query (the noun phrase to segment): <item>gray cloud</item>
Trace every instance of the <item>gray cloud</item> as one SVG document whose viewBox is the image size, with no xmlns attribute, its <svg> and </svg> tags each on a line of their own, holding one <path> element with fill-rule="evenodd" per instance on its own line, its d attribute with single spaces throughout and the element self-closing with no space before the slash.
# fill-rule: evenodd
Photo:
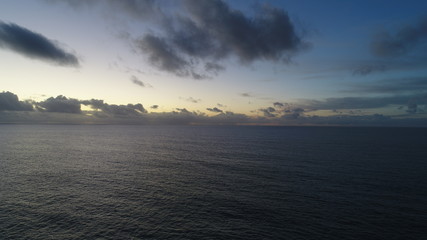
<svg viewBox="0 0 427 240">
<path fill-rule="evenodd" d="M 398 94 L 416 92 L 427 92 L 427 77 L 406 77 L 408 78 L 403 78 L 385 79 L 368 84 L 354 86 L 351 90 L 345 92 L 376 93 L 393 93 Z"/>
<path fill-rule="evenodd" d="M 211 112 L 221 113 L 224 112 L 220 109 L 216 107 L 212 108 L 207 108 L 205 109 Z"/>
<path fill-rule="evenodd" d="M 307 111 L 322 110 L 331 110 L 333 111 L 339 109 L 343 110 L 366 109 L 370 109 L 387 107 L 391 105 L 406 106 L 408 113 L 416 113 L 418 105 L 427 105 L 427 94 L 423 93 L 423 94 L 398 95 L 396 96 L 374 97 L 353 97 L 333 98 L 329 98 L 322 100 L 310 100 L 306 99 L 297 101 L 295 105 L 307 110 Z"/>
<path fill-rule="evenodd" d="M 285 10 L 266 5 L 257 7 L 253 16 L 245 15 L 242 11 L 231 9 L 227 2 L 222 0 L 182 0 L 169 2 L 174 8 L 162 7 L 159 1 L 149 0 L 123 0 L 119 1 L 111 0 L 90 1 L 78 0 L 68 0 L 64 1 L 48 0 L 50 2 L 67 3 L 75 8 L 90 7 L 97 5 L 102 5 L 112 14 L 123 13 L 135 20 L 141 21 L 144 25 L 153 23 L 153 30 L 146 34 L 135 38 L 127 34 L 127 39 L 133 39 L 135 48 L 142 54 L 147 57 L 148 62 L 160 70 L 174 74 L 181 77 L 189 77 L 195 79 L 208 79 L 226 68 L 219 62 L 228 58 L 237 59 L 242 64 L 249 64 L 255 61 L 268 61 L 288 63 L 295 54 L 307 48 L 308 44 L 303 41 L 301 34 L 298 34 L 293 23 Z"/>
<path fill-rule="evenodd" d="M 118 116 L 137 116 L 147 112 L 147 110 L 146 110 L 141 103 L 135 104 L 119 105 L 103 103 L 105 102 L 102 100 L 93 99 L 89 100 L 86 100 L 80 101 L 81 104 L 90 106 L 94 109 L 98 109 L 102 110 L 103 113 Z"/>
<path fill-rule="evenodd" d="M 253 97 L 253 95 L 249 93 L 242 93 L 238 95 L 241 95 L 239 96 L 246 97 Z"/>
<path fill-rule="evenodd" d="M 427 94 L 418 94 L 382 97 L 336 98 L 331 98 L 323 100 L 304 99 L 289 103 L 280 103 L 284 106 L 262 108 L 257 110 L 265 114 L 260 117 L 250 117 L 244 114 L 240 114 L 222 110 L 214 107 L 210 109 L 219 114 L 211 116 L 201 112 L 188 110 L 184 108 L 177 108 L 171 112 L 155 113 L 157 112 L 147 113 L 142 104 L 132 104 L 122 105 L 108 104 L 101 100 L 94 99 L 88 100 L 80 100 L 59 96 L 55 98 L 52 97 L 40 102 L 21 102 L 15 94 L 3 91 L 0 95 L 0 122 L 39 123 L 47 123 L 51 122 L 64 123 L 125 124 L 254 124 L 303 125 L 324 125 L 395 126 L 427 126 L 427 116 L 426 112 L 427 100 Z M 379 114 L 367 114 L 363 109 L 381 108 L 396 104 L 396 110 L 400 110 L 399 114 L 387 116 Z M 330 110 L 333 115 L 329 116 L 316 116 L 314 110 Z M 92 107 L 93 111 L 81 111 L 80 104 Z M 33 103 L 38 111 L 33 110 Z"/>
<path fill-rule="evenodd" d="M 379 33 L 371 43 L 371 49 L 372 53 L 376 56 L 383 57 L 398 57 L 403 56 L 407 54 L 412 51 L 422 43 L 425 43 L 427 39 L 427 17 L 425 17 L 413 25 L 408 25 L 397 30 L 394 34 L 386 31 Z"/>
<path fill-rule="evenodd" d="M 185 101 L 193 103 L 197 103 L 201 102 L 201 99 L 196 99 L 192 97 L 187 97 L 189 98 L 179 98 L 184 100 L 185 100 Z"/>
<path fill-rule="evenodd" d="M 31 111 L 33 110 L 33 106 L 30 102 L 26 101 L 19 101 L 19 100 L 18 96 L 10 92 L 1 92 L 0 95 L 0 111 Z"/>
<path fill-rule="evenodd" d="M 138 79 L 136 76 L 132 75 L 130 78 L 131 82 L 141 87 L 153 87 L 149 84 L 147 84 Z"/>
<path fill-rule="evenodd" d="M 178 55 L 175 48 L 167 43 L 166 39 L 151 35 L 147 35 L 140 39 L 136 42 L 137 46 L 141 49 L 141 51 L 149 56 L 148 59 L 151 64 L 162 70 L 166 71 L 171 72 L 179 76 L 189 76 L 190 74 L 188 68 L 190 68 L 190 63 Z"/>
<path fill-rule="evenodd" d="M 272 107 L 268 107 L 266 108 L 259 109 L 263 114 L 266 117 L 273 118 L 271 117 L 276 117 L 276 114 L 273 113 L 277 111 Z"/>
<path fill-rule="evenodd" d="M 205 63 L 205 69 L 207 72 L 216 74 L 221 71 L 225 70 L 225 67 L 217 63 L 212 62 L 209 62 Z"/>
<path fill-rule="evenodd" d="M 185 108 L 176 108 L 177 111 L 181 113 L 190 114 L 192 113 Z"/>
<path fill-rule="evenodd" d="M 215 74 L 225 68 L 217 62 L 230 57 L 235 57 L 243 64 L 249 64 L 256 61 L 288 62 L 293 55 L 308 46 L 297 33 L 287 13 L 282 9 L 265 6 L 256 9 L 255 17 L 246 16 L 243 12 L 231 9 L 223 0 L 182 0 L 182 4 L 185 14 L 169 16 L 162 24 L 162 34 L 149 33 L 136 41 L 136 45 L 143 53 L 148 55 L 149 62 L 161 70 L 173 73 L 179 76 L 200 79 L 209 78 L 211 73 Z M 201 69 L 200 64 L 206 69 Z"/>
<path fill-rule="evenodd" d="M 65 96 L 60 95 L 55 98 L 51 97 L 47 99 L 44 101 L 37 103 L 37 109 L 40 111 L 52 112 L 67 113 L 74 113 L 78 114 L 81 113 L 81 109 L 80 102 L 79 100 L 65 97 Z"/>
<path fill-rule="evenodd" d="M 284 107 L 284 104 L 279 102 L 274 102 L 273 105 L 275 107 L 280 108 Z"/>
<path fill-rule="evenodd" d="M 158 109 L 159 106 L 157 105 L 153 105 L 149 108 L 154 109 Z"/>
<path fill-rule="evenodd" d="M 15 24 L 8 24 L 0 21 L 0 47 L 14 51 L 27 57 L 46 61 L 63 66 L 78 66 L 79 62 L 77 57 L 58 46 L 54 41 L 48 39 L 42 35 L 31 31 Z"/>
</svg>

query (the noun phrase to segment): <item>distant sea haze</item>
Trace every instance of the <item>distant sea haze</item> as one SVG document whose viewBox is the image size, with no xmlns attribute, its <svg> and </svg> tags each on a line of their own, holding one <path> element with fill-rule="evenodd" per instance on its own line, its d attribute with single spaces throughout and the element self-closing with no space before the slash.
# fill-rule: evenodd
<svg viewBox="0 0 427 240">
<path fill-rule="evenodd" d="M 239 126 L 135 126 L 101 125 L 0 125 L 0 239 L 261 239 L 406 239 L 427 239 L 427 128 L 281 127 Z"/>
</svg>

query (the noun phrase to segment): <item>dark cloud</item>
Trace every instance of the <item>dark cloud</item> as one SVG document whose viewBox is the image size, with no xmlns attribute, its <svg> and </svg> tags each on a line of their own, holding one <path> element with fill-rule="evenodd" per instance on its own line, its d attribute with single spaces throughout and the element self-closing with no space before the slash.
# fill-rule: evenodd
<svg viewBox="0 0 427 240">
<path fill-rule="evenodd" d="M 33 110 L 33 106 L 30 102 L 26 101 L 19 101 L 19 100 L 18 96 L 10 92 L 1 92 L 0 95 L 0 111 L 31 111 Z"/>
<path fill-rule="evenodd" d="M 159 105 L 153 105 L 149 108 L 154 109 L 158 109 Z"/>
<path fill-rule="evenodd" d="M 143 52 L 148 55 L 148 59 L 151 64 L 162 70 L 166 71 L 171 72 L 179 76 L 189 76 L 189 71 L 190 63 L 177 54 L 175 49 L 166 42 L 166 39 L 151 35 L 147 35 L 137 41 L 137 45 L 141 50 Z"/>
<path fill-rule="evenodd" d="M 191 77 L 195 79 L 209 78 L 211 74 L 224 70 L 224 66 L 217 62 L 230 57 L 237 58 L 241 64 L 249 64 L 256 61 L 288 62 L 294 54 L 307 47 L 307 45 L 296 32 L 295 27 L 285 10 L 268 6 L 264 6 L 256 9 L 257 13 L 251 17 L 238 10 L 231 9 L 226 2 L 219 0 L 181 0 L 185 14 L 168 16 L 161 26 L 161 33 L 149 33 L 136 41 L 136 47 L 140 49 L 142 53 L 148 55 L 149 62 L 161 70 L 185 77 Z"/>
<path fill-rule="evenodd" d="M 219 62 L 229 58 L 236 59 L 243 64 L 249 64 L 255 61 L 268 61 L 288 63 L 293 56 L 300 51 L 307 48 L 308 44 L 304 41 L 285 10 L 266 5 L 256 7 L 254 15 L 247 15 L 241 11 L 230 8 L 226 1 L 218 0 L 186 0 L 172 1 L 167 8 L 161 5 L 161 1 L 147 0 L 101 0 L 97 1 L 69 0 L 62 1 L 48 0 L 50 2 L 67 3 L 75 8 L 90 7 L 101 4 L 105 10 L 109 11 L 107 15 L 122 13 L 145 24 L 152 24 L 154 30 L 149 31 L 143 36 L 135 37 L 125 33 L 125 39 L 134 39 L 134 47 L 147 57 L 149 63 L 161 70 L 183 77 L 190 77 L 194 79 L 208 79 L 226 68 Z"/>
<path fill-rule="evenodd" d="M 309 111 L 320 110 L 338 110 L 336 109 L 345 110 L 370 109 L 387 107 L 391 105 L 406 106 L 409 113 L 415 113 L 418 105 L 427 105 L 427 93 L 422 93 L 420 94 L 398 95 L 394 96 L 374 97 L 353 97 L 333 98 L 329 98 L 322 100 L 310 100 L 306 99 L 297 101 L 295 105 L 300 107 Z"/>
<path fill-rule="evenodd" d="M 78 66 L 79 62 L 77 57 L 58 46 L 54 41 L 48 39 L 42 35 L 31 31 L 15 24 L 8 24 L 0 21 L 0 47 L 11 50 L 30 58 L 48 61 L 49 62 L 63 66 Z"/>
<path fill-rule="evenodd" d="M 133 83 L 141 87 L 153 87 L 149 84 L 147 84 L 138 79 L 136 76 L 132 75 L 130 78 L 130 79 L 132 82 Z"/>
<path fill-rule="evenodd" d="M 220 109 L 216 107 L 212 108 L 207 108 L 205 109 L 211 112 L 221 113 L 224 112 Z"/>
<path fill-rule="evenodd" d="M 118 116 L 137 116 L 147 112 L 147 110 L 146 110 L 141 103 L 135 104 L 119 105 L 103 103 L 105 102 L 102 100 L 93 99 L 89 100 L 84 100 L 79 102 L 84 105 L 90 106 L 94 109 L 97 109 L 102 110 L 103 113 Z"/>
<path fill-rule="evenodd" d="M 212 62 L 209 62 L 205 63 L 205 69 L 207 72 L 216 74 L 221 71 L 225 70 L 225 67 L 217 63 Z"/>
<path fill-rule="evenodd" d="M 225 107 L 227 106 L 220 103 L 217 103 L 217 106 L 223 108 L 221 107 Z"/>
<path fill-rule="evenodd" d="M 177 111 L 181 113 L 190 114 L 192 113 L 185 108 L 176 108 Z"/>
<path fill-rule="evenodd" d="M 297 125 L 347 125 L 370 126 L 427 126 L 427 94 L 418 94 L 382 97 L 336 98 L 321 100 L 301 100 L 291 103 L 280 103 L 284 106 L 262 108 L 256 111 L 264 113 L 261 117 L 250 117 L 246 115 L 225 111 L 215 107 L 206 110 L 219 113 L 212 116 L 196 111 L 190 111 L 185 108 L 177 108 L 171 112 L 155 113 L 157 112 L 147 113 L 142 104 L 132 104 L 122 105 L 108 104 L 101 100 L 94 99 L 88 100 L 80 100 L 69 98 L 64 96 L 52 97 L 40 102 L 21 102 L 15 94 L 8 92 L 2 92 L 0 98 L 0 123 L 47 123 L 51 122 L 62 123 L 125 124 L 224 124 L 230 125 L 239 124 Z M 386 116 L 379 114 L 367 114 L 363 109 L 381 108 L 394 105 L 396 111 L 401 110 L 398 114 Z M 330 110 L 331 116 L 316 116 L 315 110 Z M 92 107 L 92 111 L 81 111 L 80 104 Z M 37 111 L 33 110 L 32 103 L 36 106 Z"/>
<path fill-rule="evenodd" d="M 273 118 L 271 117 L 276 117 L 276 114 L 273 113 L 277 111 L 272 107 L 268 107 L 266 108 L 259 109 L 263 114 L 266 117 Z"/>
<path fill-rule="evenodd" d="M 380 33 L 376 35 L 375 39 L 372 41 L 371 46 L 372 53 L 376 56 L 389 58 L 390 57 L 398 57 L 406 55 L 427 41 L 427 16 L 418 21 L 417 23 L 400 28 L 395 33 L 391 33 L 386 31 Z"/>
<path fill-rule="evenodd" d="M 77 113 L 75 114 L 81 113 L 81 108 L 80 101 L 76 99 L 68 98 L 64 96 L 60 95 L 55 98 L 51 97 L 47 99 L 44 101 L 37 103 L 37 109 L 40 111 L 52 112 L 65 113 Z"/>
<path fill-rule="evenodd" d="M 274 102 L 273 105 L 275 107 L 280 108 L 284 107 L 284 104 L 279 102 Z"/>
</svg>

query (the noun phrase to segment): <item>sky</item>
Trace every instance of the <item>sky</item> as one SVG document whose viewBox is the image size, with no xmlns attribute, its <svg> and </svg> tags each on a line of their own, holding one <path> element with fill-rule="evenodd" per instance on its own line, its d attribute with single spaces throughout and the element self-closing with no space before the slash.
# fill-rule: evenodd
<svg viewBox="0 0 427 240">
<path fill-rule="evenodd" d="M 261 1 L 243 0 L 93 0 L 27 0 L 23 1 L 1 0 L 0 8 L 0 123 L 107 123 L 130 124 L 238 124 L 261 125 L 334 125 L 375 126 L 427 126 L 427 2 L 412 0 L 404 1 L 282 0 Z"/>
</svg>

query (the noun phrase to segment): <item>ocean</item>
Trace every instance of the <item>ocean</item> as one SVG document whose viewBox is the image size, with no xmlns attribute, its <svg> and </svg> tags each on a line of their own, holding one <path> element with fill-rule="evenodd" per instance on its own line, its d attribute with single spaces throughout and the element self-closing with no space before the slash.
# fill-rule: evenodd
<svg viewBox="0 0 427 240">
<path fill-rule="evenodd" d="M 406 239 L 427 239 L 427 128 L 311 127 L 213 126 L 131 126 L 109 125 L 0 125 L 0 239 L 246 239 Z"/>
</svg>

